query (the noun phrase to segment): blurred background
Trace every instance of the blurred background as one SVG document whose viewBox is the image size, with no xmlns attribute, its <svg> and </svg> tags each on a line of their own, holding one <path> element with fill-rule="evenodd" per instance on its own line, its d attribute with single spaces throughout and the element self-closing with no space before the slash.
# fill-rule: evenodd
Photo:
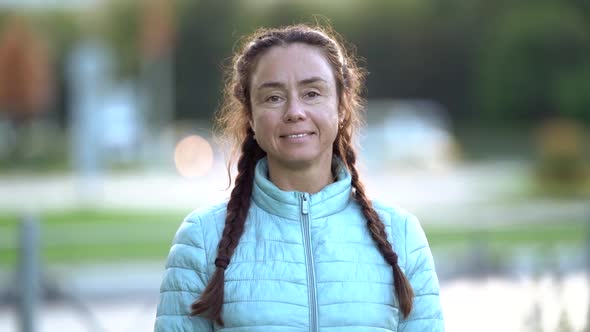
<svg viewBox="0 0 590 332">
<path fill-rule="evenodd" d="M 330 22 L 356 49 L 369 73 L 367 83 L 367 123 L 361 139 L 361 170 L 371 195 L 416 213 L 424 226 L 437 264 L 447 331 L 590 331 L 590 57 L 590 2 L 582 0 L 445 0 L 302 1 L 77 0 L 0 0 L 0 331 L 152 331 L 164 263 L 176 228 L 190 210 L 228 196 L 223 150 L 212 138 L 211 118 L 221 99 L 223 75 L 237 39 L 259 27 L 305 22 Z"/>
</svg>

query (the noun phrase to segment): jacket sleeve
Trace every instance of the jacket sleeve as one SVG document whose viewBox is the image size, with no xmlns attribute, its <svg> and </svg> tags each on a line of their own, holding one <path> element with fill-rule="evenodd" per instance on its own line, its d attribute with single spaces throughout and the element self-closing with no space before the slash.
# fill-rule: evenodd
<svg viewBox="0 0 590 332">
<path fill-rule="evenodd" d="M 207 274 L 207 261 L 202 228 L 199 218 L 193 221 L 189 216 L 182 224 L 176 234 L 166 264 L 166 268 L 160 290 L 160 300 L 158 304 L 154 332 L 163 332 L 213 331 L 213 326 L 211 321 L 201 317 L 190 317 L 190 305 L 198 298 L 205 288 L 209 278 Z"/>
<path fill-rule="evenodd" d="M 406 221 L 406 275 L 410 282 L 414 291 L 413 308 L 408 317 L 400 319 L 399 332 L 439 332 L 444 331 L 444 324 L 439 295 L 439 284 L 434 265 L 432 254 L 424 232 L 417 219 L 414 215 L 409 215 Z"/>
</svg>

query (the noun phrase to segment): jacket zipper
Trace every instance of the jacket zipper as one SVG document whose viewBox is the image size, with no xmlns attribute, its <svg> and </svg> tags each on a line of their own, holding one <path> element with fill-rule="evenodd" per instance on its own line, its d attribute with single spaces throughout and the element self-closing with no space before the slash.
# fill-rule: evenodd
<svg viewBox="0 0 590 332">
<path fill-rule="evenodd" d="M 308 296 L 310 308 L 310 331 L 314 332 L 318 331 L 318 313 L 317 296 L 315 272 L 311 240 L 311 230 L 309 214 L 309 203 L 310 198 L 308 193 L 301 193 L 301 210 L 303 225 L 302 224 L 304 239 L 303 237 L 307 266 Z"/>
</svg>

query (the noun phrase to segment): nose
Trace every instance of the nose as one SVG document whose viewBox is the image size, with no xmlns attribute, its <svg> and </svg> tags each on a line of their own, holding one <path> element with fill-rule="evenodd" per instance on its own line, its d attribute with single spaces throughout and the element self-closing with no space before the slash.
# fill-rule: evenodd
<svg viewBox="0 0 590 332">
<path fill-rule="evenodd" d="M 286 105 L 286 109 L 284 113 L 283 120 L 286 122 L 295 122 L 305 120 L 307 116 L 304 105 L 300 101 L 295 98 L 291 98 Z"/>
</svg>

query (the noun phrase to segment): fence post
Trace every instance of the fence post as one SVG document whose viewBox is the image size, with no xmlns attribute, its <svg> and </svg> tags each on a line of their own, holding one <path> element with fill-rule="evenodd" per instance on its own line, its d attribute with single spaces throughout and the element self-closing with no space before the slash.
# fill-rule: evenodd
<svg viewBox="0 0 590 332">
<path fill-rule="evenodd" d="M 587 209 L 587 213 L 586 220 L 587 218 L 586 233 L 586 271 L 587 275 L 586 277 L 588 281 L 589 291 L 590 292 L 590 209 Z M 586 320 L 586 325 L 583 331 L 584 332 L 590 332 L 590 301 L 588 304 L 588 309 Z M 590 298 L 590 293 L 588 297 Z"/>
<path fill-rule="evenodd" d="M 39 219 L 35 216 L 30 214 L 26 214 L 22 217 L 21 226 L 20 257 L 20 277 L 19 290 L 20 300 L 18 309 L 21 331 L 24 332 L 33 332 L 37 331 L 36 325 L 37 309 L 39 303 L 40 291 L 40 268 L 39 264 L 40 230 Z"/>
</svg>

